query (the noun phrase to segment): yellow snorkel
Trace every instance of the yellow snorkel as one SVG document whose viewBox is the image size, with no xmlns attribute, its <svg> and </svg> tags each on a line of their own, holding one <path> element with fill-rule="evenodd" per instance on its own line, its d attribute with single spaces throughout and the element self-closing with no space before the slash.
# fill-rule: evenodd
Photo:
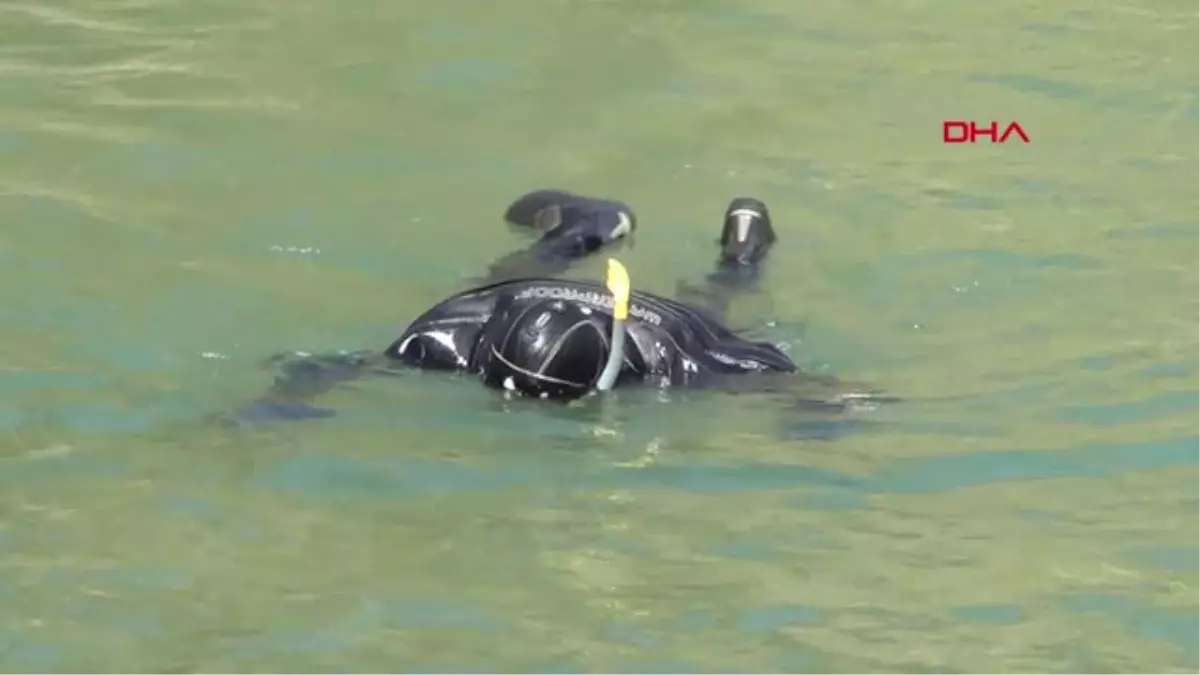
<svg viewBox="0 0 1200 675">
<path fill-rule="evenodd" d="M 609 258 L 606 277 L 606 285 L 613 297 L 613 322 L 610 342 L 611 346 L 606 365 L 596 383 L 596 391 L 608 391 L 613 387 L 624 363 L 625 329 L 625 321 L 628 315 L 630 294 L 630 279 L 627 271 L 621 263 L 615 259 Z"/>
</svg>

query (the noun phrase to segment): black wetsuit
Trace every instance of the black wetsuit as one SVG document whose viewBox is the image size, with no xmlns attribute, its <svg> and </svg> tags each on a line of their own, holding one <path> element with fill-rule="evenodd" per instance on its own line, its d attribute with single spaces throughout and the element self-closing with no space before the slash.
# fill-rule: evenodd
<svg viewBox="0 0 1200 675">
<path fill-rule="evenodd" d="M 797 366 L 781 351 L 771 344 L 744 340 L 725 328 L 711 312 L 652 294 L 637 291 L 631 292 L 626 344 L 635 348 L 626 351 L 625 363 L 617 383 L 644 382 L 659 386 L 699 386 L 716 381 L 717 376 L 753 372 L 795 372 Z M 385 351 L 386 356 L 414 367 L 478 372 L 482 366 L 481 356 L 503 331 L 511 316 L 518 314 L 523 306 L 548 299 L 579 304 L 611 317 L 612 297 L 605 287 L 596 283 L 548 278 L 535 278 L 504 281 L 463 292 L 436 305 L 416 320 Z"/>
<path fill-rule="evenodd" d="M 386 350 L 317 355 L 282 354 L 270 360 L 282 370 L 270 392 L 243 411 L 243 417 L 262 419 L 322 417 L 333 413 L 308 405 L 312 398 L 340 383 L 372 372 L 393 374 L 414 368 L 480 373 L 481 356 L 525 304 L 553 300 L 576 303 L 611 320 L 611 294 L 599 283 L 554 278 L 575 262 L 628 237 L 637 225 L 631 209 L 620 202 L 584 197 L 557 190 L 541 190 L 522 196 L 509 207 L 504 218 L 514 225 L 543 230 L 543 236 L 532 245 L 497 259 L 480 285 L 442 301 L 421 315 Z M 721 324 L 731 298 L 756 286 L 760 264 L 776 238 L 765 205 L 754 199 L 738 198 L 727 208 L 716 269 L 698 285 L 682 285 L 680 291 L 687 303 L 633 290 L 627 324 L 627 351 L 618 386 L 640 383 L 656 386 L 691 387 L 718 384 L 752 373 L 797 373 L 798 367 L 781 351 L 771 344 L 743 339 Z M 833 378 L 804 376 L 808 382 L 837 383 Z"/>
</svg>

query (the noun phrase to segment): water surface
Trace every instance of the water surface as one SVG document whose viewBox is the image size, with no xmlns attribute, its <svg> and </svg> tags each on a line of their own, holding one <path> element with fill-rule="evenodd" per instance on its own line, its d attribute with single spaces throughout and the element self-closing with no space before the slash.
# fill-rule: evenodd
<svg viewBox="0 0 1200 675">
<path fill-rule="evenodd" d="M 8 671 L 754 671 L 1195 672 L 1197 668 L 1197 54 L 1195 3 L 748 2 L 526 1 L 520 3 L 216 0 L 57 0 L 0 5 L 0 472 L 0 669 Z M 621 393 L 610 406 L 568 409 L 507 403 L 469 380 L 420 375 L 347 387 L 322 400 L 339 414 L 320 422 L 228 430 L 204 421 L 257 395 L 271 379 L 257 363 L 276 351 L 383 347 L 415 316 L 521 240 L 498 217 L 515 194 L 550 185 L 621 198 L 634 205 L 643 224 L 624 259 L 639 287 L 665 292 L 708 269 L 726 200 L 749 193 L 769 202 L 780 234 L 766 291 L 738 306 L 737 324 L 761 327 L 808 368 L 878 385 L 912 402 L 846 419 L 802 418 L 778 397 Z M 1019 120 L 1032 143 L 942 145 L 942 119 Z M 601 260 L 575 270 L 597 277 Z"/>
</svg>

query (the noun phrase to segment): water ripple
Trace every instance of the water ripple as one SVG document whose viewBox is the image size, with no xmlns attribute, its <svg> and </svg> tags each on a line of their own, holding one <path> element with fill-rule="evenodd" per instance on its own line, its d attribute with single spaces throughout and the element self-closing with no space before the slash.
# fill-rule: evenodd
<svg viewBox="0 0 1200 675">
<path fill-rule="evenodd" d="M 950 491 L 972 486 L 1013 481 L 1032 481 L 1058 478 L 1111 476 L 1130 471 L 1196 466 L 1200 459 L 1196 451 L 1200 444 L 1200 435 L 1159 440 L 1109 444 L 1090 444 L 1064 450 L 1044 451 L 991 451 L 900 461 L 867 482 L 865 489 L 870 492 L 893 493 L 930 493 Z"/>
<path fill-rule="evenodd" d="M 1118 403 L 1074 406 L 1065 407 L 1056 415 L 1059 419 L 1101 426 L 1120 425 L 1146 421 L 1187 411 L 1195 413 L 1200 402 L 1200 395 L 1193 391 L 1185 392 L 1161 393 L 1145 399 Z"/>
<path fill-rule="evenodd" d="M 18 15 L 51 26 L 64 26 L 102 33 L 129 34 L 143 34 L 149 31 L 143 28 L 129 23 L 106 19 L 94 18 L 84 13 L 42 3 L 36 4 L 13 2 L 0 3 L 0 14 Z"/>
</svg>

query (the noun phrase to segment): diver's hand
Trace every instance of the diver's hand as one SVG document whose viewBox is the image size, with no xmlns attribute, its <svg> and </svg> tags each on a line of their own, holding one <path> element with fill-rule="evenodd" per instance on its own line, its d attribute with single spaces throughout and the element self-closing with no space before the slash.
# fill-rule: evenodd
<svg viewBox="0 0 1200 675">
<path fill-rule="evenodd" d="M 522 196 L 506 211 L 505 218 L 511 223 L 543 230 L 542 236 L 528 247 L 506 254 L 491 264 L 485 277 L 471 281 L 489 283 L 520 278 L 557 276 L 567 271 L 573 263 L 630 236 L 636 228 L 636 218 L 629 206 L 617 201 L 580 196 L 558 190 L 542 190 Z"/>
<path fill-rule="evenodd" d="M 596 200 L 587 200 L 563 206 L 559 209 L 559 221 L 556 226 L 545 232 L 533 248 L 544 254 L 552 254 L 572 259 L 583 257 L 632 234 L 636 227 L 636 221 L 631 211 L 618 204 Z"/>
<path fill-rule="evenodd" d="M 525 194 L 515 200 L 505 211 L 504 219 L 511 224 L 531 228 L 542 231 L 548 231 L 578 219 L 581 213 L 602 212 L 625 212 L 633 221 L 633 211 L 628 205 L 616 200 L 585 196 L 558 189 L 540 189 Z"/>
<path fill-rule="evenodd" d="M 218 414 L 212 418 L 220 424 L 237 426 L 247 424 L 277 421 L 290 421 L 327 418 L 335 415 L 333 410 L 312 405 L 313 399 L 334 388 L 369 375 L 398 375 L 403 367 L 380 352 L 368 351 L 344 351 L 317 354 L 295 351 L 276 354 L 264 360 L 261 365 L 276 371 L 276 376 L 269 390 L 264 395 L 233 412 Z"/>
<path fill-rule="evenodd" d="M 527 193 L 516 199 L 505 211 L 504 220 L 511 224 L 542 230 L 549 230 L 561 223 L 561 207 L 586 198 L 563 190 L 551 189 L 542 189 Z"/>
<path fill-rule="evenodd" d="M 897 403 L 903 401 L 899 397 L 891 396 L 878 391 L 854 391 L 840 393 L 825 397 L 812 397 L 802 396 L 797 399 L 795 406 L 797 410 L 820 412 L 836 412 L 841 413 L 873 410 L 885 403 Z"/>
</svg>

